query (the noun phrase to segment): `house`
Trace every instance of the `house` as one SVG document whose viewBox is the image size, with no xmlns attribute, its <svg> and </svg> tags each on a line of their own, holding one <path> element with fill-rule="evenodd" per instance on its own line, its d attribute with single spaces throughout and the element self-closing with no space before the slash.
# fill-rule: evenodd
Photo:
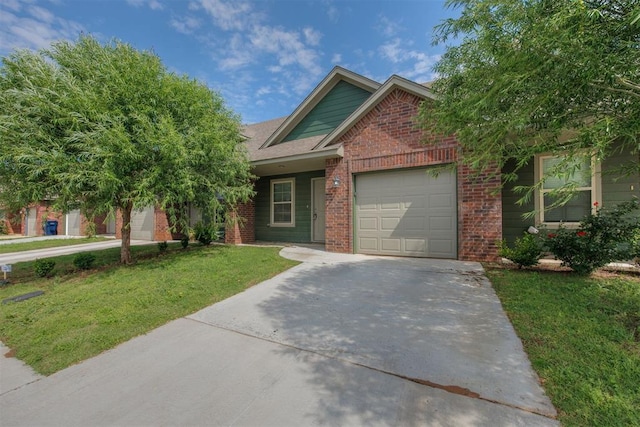
<svg viewBox="0 0 640 427">
<path fill-rule="evenodd" d="M 326 250 L 334 252 L 476 260 L 496 260 L 502 225 L 502 203 L 496 179 L 483 180 L 473 177 L 467 167 L 458 162 L 458 144 L 454 137 L 428 135 L 416 127 L 415 119 L 421 102 L 434 96 L 427 87 L 394 75 L 382 84 L 340 67 L 335 67 L 289 116 L 247 126 L 245 130 L 246 142 L 254 174 L 258 176 L 255 199 L 238 208 L 244 221 L 226 230 L 227 243 L 246 243 L 260 241 L 307 243 L 311 242 L 324 243 Z M 440 167 L 438 175 L 427 173 Z"/>
<path fill-rule="evenodd" d="M 43 201 L 30 205 L 15 215 L 20 217 L 19 225 L 15 228 L 14 233 L 18 233 L 27 236 L 41 236 L 45 234 L 44 222 L 54 220 L 58 222 L 57 229 L 57 235 L 76 236 L 84 236 L 88 234 L 89 219 L 82 215 L 79 210 L 73 210 L 65 214 L 54 210 L 52 207 L 52 202 L 47 200 L 41 200 Z M 108 220 L 105 215 L 94 218 L 95 234 L 115 234 L 115 220 Z"/>
</svg>

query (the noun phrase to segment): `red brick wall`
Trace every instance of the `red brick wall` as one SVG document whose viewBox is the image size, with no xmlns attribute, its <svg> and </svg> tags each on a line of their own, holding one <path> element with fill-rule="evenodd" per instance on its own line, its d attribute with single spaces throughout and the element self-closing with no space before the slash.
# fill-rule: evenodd
<svg viewBox="0 0 640 427">
<path fill-rule="evenodd" d="M 358 173 L 402 168 L 421 167 L 456 162 L 458 158 L 458 144 L 454 137 L 431 137 L 428 145 L 421 144 L 424 138 L 423 132 L 415 126 L 414 118 L 417 113 L 421 99 L 403 91 L 395 89 L 337 142 L 344 144 L 344 157 L 340 159 L 330 159 L 326 161 L 326 250 L 347 253 L 353 252 L 353 230 L 352 217 L 353 175 Z M 459 239 L 458 258 L 464 260 L 497 260 L 497 242 L 501 237 L 501 205 L 499 193 L 492 197 L 488 190 L 495 188 L 496 182 L 476 182 L 471 180 L 467 169 L 461 166 L 457 169 L 458 187 L 458 227 Z M 332 184 L 337 175 L 343 183 L 335 189 Z"/>
<path fill-rule="evenodd" d="M 5 222 L 8 235 L 9 234 L 22 234 L 22 223 L 21 214 L 18 212 L 14 213 L 6 213 L 6 217 L 3 221 Z"/>
<path fill-rule="evenodd" d="M 252 243 L 255 242 L 255 203 L 252 199 L 251 201 L 244 203 L 238 205 L 235 213 L 231 213 L 231 221 L 229 221 L 225 228 L 225 243 L 232 244 Z"/>
</svg>

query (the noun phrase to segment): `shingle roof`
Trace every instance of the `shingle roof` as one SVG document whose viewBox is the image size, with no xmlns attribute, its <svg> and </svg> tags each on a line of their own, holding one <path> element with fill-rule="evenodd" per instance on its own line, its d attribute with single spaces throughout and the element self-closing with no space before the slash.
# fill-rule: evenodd
<svg viewBox="0 0 640 427">
<path fill-rule="evenodd" d="M 268 159 L 274 159 L 292 156 L 309 153 L 326 135 L 319 135 L 275 145 L 260 149 L 264 143 L 288 117 L 282 117 L 276 119 L 245 126 L 242 133 L 248 138 L 245 143 L 248 151 L 249 157 L 251 161 L 256 161 Z"/>
</svg>

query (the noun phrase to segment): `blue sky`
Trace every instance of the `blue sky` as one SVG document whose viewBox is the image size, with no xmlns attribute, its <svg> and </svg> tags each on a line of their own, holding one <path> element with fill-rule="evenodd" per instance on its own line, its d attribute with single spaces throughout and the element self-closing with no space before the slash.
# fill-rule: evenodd
<svg viewBox="0 0 640 427">
<path fill-rule="evenodd" d="M 421 83 L 433 79 L 432 67 L 446 47 L 431 45 L 433 27 L 447 17 L 455 16 L 457 11 L 444 8 L 444 0 L 390 0 L 386 1 L 326 0 L 311 1 L 293 0 L 238 1 L 234 0 L 0 0 L 0 55 L 4 56 L 16 48 L 44 49 L 53 41 L 61 39 L 75 40 L 81 32 L 92 35 L 105 42 L 115 38 L 128 43 L 141 50 L 153 50 L 170 70 L 196 78 L 222 94 L 230 108 L 240 114 L 245 123 L 253 123 L 288 115 L 336 64 L 381 82 L 394 73 Z"/>
</svg>

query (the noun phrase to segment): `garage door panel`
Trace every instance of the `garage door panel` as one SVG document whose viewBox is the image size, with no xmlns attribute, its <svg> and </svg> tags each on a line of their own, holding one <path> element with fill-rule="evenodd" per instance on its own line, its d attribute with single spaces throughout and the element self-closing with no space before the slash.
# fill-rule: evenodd
<svg viewBox="0 0 640 427">
<path fill-rule="evenodd" d="M 374 232 L 378 230 L 378 219 L 376 218 L 359 218 L 359 229 L 363 231 L 374 231 Z"/>
<path fill-rule="evenodd" d="M 390 232 L 394 231 L 397 227 L 400 221 L 400 217 L 382 217 L 380 231 L 386 230 Z"/>
<path fill-rule="evenodd" d="M 373 238 L 361 237 L 359 240 L 359 246 L 362 250 L 369 251 L 373 251 L 377 252 L 379 249 L 378 244 L 378 240 L 377 238 Z"/>
<path fill-rule="evenodd" d="M 381 241 L 381 249 L 384 251 L 398 253 L 402 252 L 401 251 L 401 247 L 402 243 L 400 239 L 394 238 L 396 239 L 384 238 L 383 238 L 379 241 Z"/>
<path fill-rule="evenodd" d="M 431 216 L 433 217 L 429 217 L 429 229 L 432 231 L 442 230 L 443 231 L 450 231 L 454 229 L 454 223 L 453 218 L 449 217 L 435 216 Z"/>
<path fill-rule="evenodd" d="M 405 241 L 405 251 L 409 253 L 424 253 L 426 250 L 426 239 L 416 239 L 406 238 Z"/>
<path fill-rule="evenodd" d="M 138 240 L 154 240 L 154 207 L 148 207 L 140 211 L 133 211 L 131 217 L 130 230 L 131 228 L 131 239 Z"/>
<path fill-rule="evenodd" d="M 357 251 L 362 253 L 451 258 L 457 258 L 457 215 L 455 177 L 454 171 L 444 171 L 437 177 L 433 177 L 423 170 L 404 170 L 366 174 L 356 176 L 356 235 Z"/>
</svg>

